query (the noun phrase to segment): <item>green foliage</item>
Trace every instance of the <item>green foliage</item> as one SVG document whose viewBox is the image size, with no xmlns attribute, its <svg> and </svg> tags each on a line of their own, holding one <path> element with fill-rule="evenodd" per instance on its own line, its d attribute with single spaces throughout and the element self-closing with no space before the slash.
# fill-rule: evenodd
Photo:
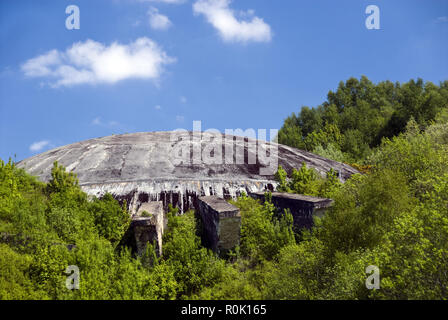
<svg viewBox="0 0 448 320">
<path fill-rule="evenodd" d="M 150 213 L 145 210 L 141 213 L 142 218 L 143 217 L 149 217 L 152 215 Z"/>
<path fill-rule="evenodd" d="M 448 105 L 448 81 L 443 82 L 438 86 L 430 82 L 424 83 L 422 79 L 412 80 L 403 84 L 387 81 L 374 84 L 363 75 L 360 80 L 352 78 L 340 83 L 336 92 L 330 91 L 327 96 L 327 100 L 315 108 L 302 107 L 300 113 L 292 115 L 285 119 L 284 123 L 278 134 L 278 142 L 294 147 L 311 151 L 338 161 L 356 162 L 363 161 L 381 142 L 383 138 L 390 138 L 405 131 L 406 125 L 412 117 L 423 128 L 428 127 L 431 123 Z"/>
<path fill-rule="evenodd" d="M 313 168 L 308 168 L 303 161 L 301 169 L 297 170 L 293 168 L 291 178 L 288 177 L 286 172 L 280 165 L 275 175 L 275 178 L 278 183 L 277 191 L 284 192 L 296 193 L 305 195 L 326 197 L 331 198 L 336 191 L 341 187 L 341 184 L 338 177 L 338 173 L 332 169 L 326 173 L 326 178 L 322 178 Z"/>
<path fill-rule="evenodd" d="M 405 212 L 398 218 L 394 220 L 391 228 L 385 235 L 383 241 L 370 256 L 382 268 L 382 290 L 378 290 L 372 297 L 386 299 L 446 299 L 448 295 L 448 276 L 445 269 L 448 263 L 448 174 L 436 178 L 431 190 L 420 197 L 420 201 L 412 210 Z"/>
<path fill-rule="evenodd" d="M 271 265 L 265 269 L 266 278 L 266 297 L 272 299 L 446 299 L 448 295 L 448 277 L 446 271 L 448 260 L 448 164 L 446 148 L 446 126 L 438 121 L 422 132 L 420 127 L 411 119 L 404 134 L 389 140 L 385 140 L 373 157 L 375 166 L 372 172 L 366 175 L 355 175 L 333 194 L 335 204 L 317 224 L 312 233 L 306 234 L 300 243 L 283 249 Z M 370 265 L 378 266 L 380 271 L 380 290 L 368 290 L 365 285 L 367 275 L 364 270 Z"/>
<path fill-rule="evenodd" d="M 221 279 L 212 286 L 203 288 L 203 290 L 197 295 L 193 296 L 194 299 L 209 300 L 259 300 L 263 298 L 262 292 L 257 285 L 260 280 L 260 276 L 263 276 L 263 272 L 255 270 L 249 269 L 245 266 L 243 261 L 239 261 L 239 263 L 232 265 L 227 265 L 223 271 Z"/>
<path fill-rule="evenodd" d="M 319 195 L 328 198 L 333 198 L 334 196 L 339 190 L 342 186 L 342 184 L 339 179 L 338 174 L 332 167 L 326 174 L 326 178 L 322 184 L 321 185 Z"/>
<path fill-rule="evenodd" d="M 55 161 L 52 168 L 51 173 L 52 178 L 47 185 L 46 189 L 49 194 L 54 193 L 63 193 L 68 192 L 73 190 L 71 189 L 77 189 L 79 183 L 75 173 L 67 173 L 65 169 L 62 165 L 59 165 L 57 161 Z"/>
<path fill-rule="evenodd" d="M 319 188 L 321 180 L 319 178 L 318 174 L 315 170 L 311 168 L 307 168 L 306 163 L 303 161 L 302 166 L 299 170 L 293 169 L 291 175 L 290 188 L 293 192 L 306 195 L 311 195 L 311 196 L 319 194 Z"/>
<path fill-rule="evenodd" d="M 20 299 L 46 299 L 48 298 L 45 292 L 39 289 L 37 285 L 31 281 L 29 275 L 30 269 L 30 265 L 32 261 L 32 256 L 18 253 L 13 250 L 6 244 L 0 244 L 0 300 Z"/>
<path fill-rule="evenodd" d="M 168 216 L 168 230 L 164 235 L 163 257 L 165 262 L 173 268 L 175 277 L 179 284 L 178 294 L 178 298 L 183 298 L 196 293 L 203 288 L 211 285 L 220 279 L 225 262 L 218 258 L 210 251 L 202 247 L 200 239 L 196 234 L 196 226 L 194 212 L 190 211 L 180 216 L 176 214 L 176 210 L 170 209 L 170 213 Z"/>
<path fill-rule="evenodd" d="M 284 192 L 290 192 L 290 190 L 288 186 L 287 176 L 287 172 L 281 167 L 283 166 L 279 166 L 277 171 L 275 174 L 275 180 L 278 182 L 277 191 Z"/>
<path fill-rule="evenodd" d="M 282 247 L 294 242 L 294 235 L 292 229 L 292 217 L 290 213 L 286 213 L 279 219 L 277 218 L 275 208 L 269 200 L 269 199 L 262 205 L 252 198 L 242 197 L 234 204 L 240 208 L 242 217 L 241 238 L 241 252 L 242 256 L 251 260 L 254 264 L 273 259 Z"/>
<path fill-rule="evenodd" d="M 129 226 L 130 222 L 130 216 L 126 209 L 126 205 L 120 206 L 114 198 L 110 194 L 106 194 L 101 200 L 95 198 L 91 204 L 90 212 L 91 211 L 95 213 L 95 225 L 100 235 L 113 243 L 118 243 L 122 238 Z"/>
<path fill-rule="evenodd" d="M 371 248 L 378 244 L 384 234 L 388 229 L 395 218 L 411 208 L 412 201 L 404 178 L 398 173 L 388 170 L 347 182 L 334 197 L 335 203 L 322 221 L 322 225 L 319 231 L 319 237 L 324 240 L 330 251 L 341 251 L 347 253 L 360 248 Z"/>
<path fill-rule="evenodd" d="M 6 164 L 0 159 L 0 232 L 2 231 L 15 234 L 20 233 L 37 236 L 47 232 L 45 213 L 46 206 L 45 202 L 46 198 L 43 194 L 44 185 L 15 166 L 11 159 Z"/>
<path fill-rule="evenodd" d="M 375 85 L 363 77 L 342 82 L 336 92 L 329 92 L 328 101 L 314 109 L 303 107 L 299 115 L 293 114 L 288 118 L 278 136 L 279 142 L 316 152 L 323 156 L 342 161 L 357 162 L 365 174 L 355 174 L 342 186 L 336 171 L 330 170 L 324 177 L 305 165 L 288 173 L 280 166 L 275 176 L 278 183 L 277 190 L 331 198 L 335 200 L 334 206 L 307 231 L 302 231 L 297 240 L 293 232 L 291 212 L 277 212 L 268 193 L 263 204 L 244 194 L 233 203 L 240 208 L 242 221 L 240 246 L 225 261 L 201 246 L 197 221 L 192 211 L 179 216 L 177 209 L 169 207 L 168 225 L 164 235 L 163 256 L 157 257 L 154 245 L 148 244 L 144 256 L 136 257 L 125 247 L 118 245 L 129 225 L 129 213 L 109 193 L 100 199 L 88 196 L 80 189 L 76 176 L 55 162 L 50 183 L 44 184 L 17 167 L 10 159 L 7 164 L 0 160 L 0 299 L 371 299 L 448 299 L 448 293 L 448 99 L 448 80 L 437 85 L 419 80 L 402 84 L 385 81 Z M 365 268 L 370 265 L 379 266 L 381 283 L 379 290 L 367 290 Z M 80 268 L 80 290 L 69 290 L 65 287 L 66 269 L 71 264 Z"/>
<path fill-rule="evenodd" d="M 339 147 L 343 141 L 343 137 L 337 125 L 335 124 L 328 124 L 328 122 L 325 126 L 317 131 L 314 131 L 307 135 L 304 141 L 305 146 L 306 150 L 310 150 L 310 151 L 314 150 L 317 146 L 326 147 L 331 144 L 331 145 Z"/>
<path fill-rule="evenodd" d="M 313 154 L 314 153 L 328 159 L 330 159 L 341 162 L 349 162 L 350 158 L 347 154 L 342 152 L 339 147 L 338 147 L 331 143 L 328 143 L 325 148 L 320 144 L 316 146 L 313 150 Z"/>
<path fill-rule="evenodd" d="M 385 139 L 382 144 L 380 149 L 368 160 L 380 169 L 389 169 L 399 171 L 404 175 L 416 196 L 421 195 L 433 189 L 434 179 L 448 173 L 448 146 L 446 137 L 448 136 L 448 124 L 436 124 L 428 128 L 425 133 L 420 134 L 418 129 L 415 128 L 415 122 L 411 121 L 408 126 L 408 132 L 391 139 Z"/>
<path fill-rule="evenodd" d="M 221 273 L 221 277 L 211 286 L 204 287 L 202 291 L 192 297 L 200 299 L 261 299 L 265 297 L 267 268 L 276 258 L 282 249 L 290 245 L 295 244 L 295 238 L 292 229 L 292 215 L 288 212 L 283 213 L 279 216 L 270 200 L 270 194 L 265 194 L 266 200 L 263 205 L 257 201 L 244 195 L 239 198 L 233 203 L 240 208 L 242 217 L 241 240 L 241 245 L 237 249 L 236 260 L 222 268 Z"/>
<path fill-rule="evenodd" d="M 314 299 L 319 298 L 319 292 L 324 288 L 325 282 L 323 278 L 326 275 L 323 269 L 325 265 L 321 262 L 324 258 L 324 251 L 323 244 L 317 239 L 313 239 L 309 241 L 304 241 L 299 244 L 292 244 L 283 248 L 282 249 L 276 262 L 268 266 L 266 271 L 267 275 L 266 284 L 267 282 L 266 295 L 266 299 Z"/>
<path fill-rule="evenodd" d="M 108 193 L 101 199 L 89 199 L 79 187 L 75 176 L 65 172 L 64 168 L 56 163 L 52 171 L 52 180 L 46 185 L 41 183 L 18 168 L 10 161 L 6 164 L 0 161 L 0 230 L 2 238 L 6 240 L 5 244 L 0 244 L 0 299 L 172 299 L 176 297 L 179 286 L 174 275 L 175 270 L 171 265 L 162 263 L 146 266 L 126 249 L 116 248 L 117 242 L 121 239 L 129 224 L 129 218 L 125 204 L 122 208 Z M 77 265 L 80 270 L 80 289 L 71 291 L 65 287 L 66 269 L 70 265 Z M 71 251 L 66 244 L 76 245 Z"/>
</svg>

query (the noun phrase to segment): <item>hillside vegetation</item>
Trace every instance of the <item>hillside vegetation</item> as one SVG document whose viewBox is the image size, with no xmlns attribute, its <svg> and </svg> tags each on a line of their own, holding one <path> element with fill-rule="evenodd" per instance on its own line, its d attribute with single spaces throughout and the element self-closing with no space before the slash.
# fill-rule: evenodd
<svg viewBox="0 0 448 320">
<path fill-rule="evenodd" d="M 298 114 L 293 113 L 285 119 L 283 126 L 279 131 L 278 138 L 279 143 L 313 152 L 335 160 L 352 163 L 369 163 L 368 158 L 381 143 L 383 138 L 390 138 L 404 132 L 407 124 L 411 119 L 415 120 L 420 129 L 424 129 L 434 121 L 437 115 L 448 108 L 448 81 L 444 81 L 438 85 L 418 79 L 403 84 L 386 81 L 374 84 L 364 76 L 359 80 L 355 78 L 348 79 L 345 83 L 341 81 L 336 92 L 330 91 L 327 96 L 327 101 L 314 108 L 303 106 Z"/>
<path fill-rule="evenodd" d="M 325 179 L 305 166 L 288 174 L 280 167 L 277 173 L 279 190 L 334 198 L 335 204 L 322 219 L 316 219 L 313 230 L 294 233 L 290 213 L 279 215 L 270 201 L 262 204 L 244 195 L 232 203 L 241 209 L 242 218 L 241 245 L 226 259 L 222 259 L 200 245 L 194 212 L 179 215 L 171 208 L 164 240 L 163 256 L 157 258 L 151 245 L 142 257 L 136 257 L 119 242 L 129 226 L 129 213 L 108 194 L 101 199 L 89 197 L 80 189 L 76 177 L 55 163 L 50 183 L 44 184 L 15 166 L 13 162 L 0 162 L 0 299 L 448 299 L 448 81 L 438 86 L 418 80 L 401 85 L 385 82 L 375 85 L 363 77 L 342 82 L 336 93 L 329 93 L 327 102 L 315 109 L 303 108 L 299 115 L 289 116 L 279 134 L 279 142 L 313 151 L 330 158 L 357 164 L 366 173 L 352 176 L 345 184 L 339 183 L 336 172 L 330 171 Z M 67 290 L 65 283 L 68 276 L 64 273 L 68 265 L 77 265 L 80 271 L 80 290 Z M 370 265 L 379 266 L 381 285 L 379 290 L 366 288 L 366 268 Z"/>
</svg>

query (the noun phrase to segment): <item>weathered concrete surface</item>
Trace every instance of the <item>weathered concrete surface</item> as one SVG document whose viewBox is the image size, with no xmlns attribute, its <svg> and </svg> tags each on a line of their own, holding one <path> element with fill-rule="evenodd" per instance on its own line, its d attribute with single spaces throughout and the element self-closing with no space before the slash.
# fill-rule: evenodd
<svg viewBox="0 0 448 320">
<path fill-rule="evenodd" d="M 163 203 L 160 201 L 155 201 L 153 202 L 143 203 L 138 210 L 137 214 L 133 214 L 130 226 L 134 235 L 136 244 L 136 250 L 138 255 L 142 255 L 145 251 L 148 242 L 151 244 L 156 243 L 156 251 L 160 256 L 162 253 L 162 238 L 166 224 L 163 208 Z M 144 211 L 146 215 L 143 215 Z"/>
<path fill-rule="evenodd" d="M 193 158 L 195 149 L 206 153 L 216 137 L 208 133 L 202 133 L 198 140 L 194 140 L 192 132 L 184 132 L 181 140 L 173 141 L 172 136 L 173 132 L 146 132 L 129 134 L 116 135 L 88 140 L 57 148 L 20 161 L 17 165 L 44 181 L 50 180 L 53 162 L 57 161 L 71 171 L 76 173 L 83 190 L 92 195 L 101 196 L 108 192 L 118 199 L 127 201 L 131 213 L 135 213 L 141 203 L 152 201 L 162 201 L 166 211 L 169 203 L 179 208 L 183 212 L 195 206 L 198 196 L 216 195 L 227 199 L 236 197 L 242 192 L 248 193 L 274 189 L 277 184 L 274 180 L 274 173 L 267 175 L 260 174 L 260 170 L 269 166 L 258 159 L 256 154 L 257 150 L 268 150 L 272 147 L 278 150 L 278 162 L 289 174 L 293 168 L 299 169 L 303 162 L 323 175 L 332 168 L 340 173 L 340 179 L 344 181 L 357 171 L 351 167 L 308 152 L 269 142 L 226 135 L 221 135 L 222 141 L 218 149 L 214 149 L 210 154 L 222 149 L 222 159 L 228 156 L 235 161 L 230 164 L 222 163 L 194 163 Z M 176 163 L 171 156 L 173 150 L 182 146 L 182 138 L 191 138 L 190 148 L 191 152 L 189 162 L 183 163 Z M 243 163 L 238 163 L 236 154 L 239 147 L 244 151 Z M 236 151 L 232 154 L 227 151 L 229 147 Z M 255 164 L 251 162 L 253 158 L 257 159 Z M 258 148 L 252 149 L 253 144 Z"/>
<path fill-rule="evenodd" d="M 201 219 L 202 231 L 202 241 L 203 245 L 211 249 L 221 255 L 224 255 L 237 246 L 240 242 L 241 217 L 239 209 L 221 198 L 214 196 L 205 196 L 198 199 L 198 212 Z"/>
<path fill-rule="evenodd" d="M 326 210 L 333 205 L 333 199 L 315 197 L 297 194 L 278 192 L 272 192 L 272 204 L 283 213 L 285 209 L 289 209 L 293 217 L 294 225 L 295 229 L 310 228 L 313 226 L 313 217 L 322 217 Z M 264 201 L 265 199 L 265 192 L 249 193 L 249 195 L 254 198 Z"/>
</svg>

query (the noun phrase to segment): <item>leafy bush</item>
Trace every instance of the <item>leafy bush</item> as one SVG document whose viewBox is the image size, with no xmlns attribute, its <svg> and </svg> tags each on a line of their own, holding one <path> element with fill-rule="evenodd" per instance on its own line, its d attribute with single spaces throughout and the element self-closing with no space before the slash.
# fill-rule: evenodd
<svg viewBox="0 0 448 320">
<path fill-rule="evenodd" d="M 269 197 L 263 206 L 257 201 L 249 197 L 243 196 L 233 203 L 240 209 L 242 218 L 241 235 L 241 252 L 242 256 L 248 258 L 254 263 L 259 263 L 265 260 L 270 260 L 274 258 L 282 247 L 294 242 L 294 235 L 292 229 L 292 217 L 290 213 L 285 214 L 278 220 L 275 208 L 269 200 Z"/>
</svg>

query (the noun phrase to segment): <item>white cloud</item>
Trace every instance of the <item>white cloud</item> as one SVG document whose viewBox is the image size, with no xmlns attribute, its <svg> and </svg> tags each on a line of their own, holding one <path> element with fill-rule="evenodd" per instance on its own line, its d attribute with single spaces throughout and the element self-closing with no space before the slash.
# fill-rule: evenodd
<svg viewBox="0 0 448 320">
<path fill-rule="evenodd" d="M 161 110 L 161 106 L 160 105 L 156 105 L 154 108 L 157 110 Z"/>
<path fill-rule="evenodd" d="M 26 76 L 33 77 L 46 77 L 52 79 L 50 84 L 54 87 L 65 86 L 71 86 L 79 84 L 94 84 L 101 83 L 112 84 L 123 80 L 132 78 L 157 80 L 162 74 L 164 65 L 172 63 L 176 60 L 170 57 L 153 41 L 146 37 L 142 37 L 127 45 L 114 42 L 109 47 L 90 39 L 83 42 L 79 42 L 74 44 L 64 52 L 52 50 L 43 55 L 28 60 L 21 67 Z"/>
<path fill-rule="evenodd" d="M 182 103 L 186 103 L 187 102 L 187 98 L 183 96 L 180 97 L 180 102 Z"/>
<path fill-rule="evenodd" d="M 244 19 L 237 20 L 235 11 L 229 8 L 231 0 L 198 0 L 193 5 L 193 10 L 195 14 L 203 14 L 211 25 L 212 24 L 215 29 L 217 29 L 222 39 L 227 42 L 240 42 L 244 43 L 249 42 L 268 42 L 272 39 L 272 34 L 270 26 L 264 22 L 261 18 L 254 16 L 254 10 L 249 10 L 245 12 L 240 12 L 239 16 Z"/>
<path fill-rule="evenodd" d="M 40 151 L 50 144 L 50 141 L 46 140 L 41 140 L 43 141 L 34 142 L 29 148 L 30 151 L 32 152 L 36 152 Z"/>
<path fill-rule="evenodd" d="M 158 9 L 152 7 L 148 12 L 149 20 L 150 25 L 152 29 L 159 30 L 167 30 L 172 24 L 168 17 L 159 13 Z"/>
<path fill-rule="evenodd" d="M 448 22 L 448 16 L 440 16 L 442 17 L 438 17 L 435 21 L 437 23 L 444 23 Z"/>
<path fill-rule="evenodd" d="M 120 126 L 120 123 L 116 121 L 110 120 L 112 121 L 109 121 L 103 122 L 100 117 L 96 117 L 96 118 L 92 120 L 91 124 L 97 126 L 107 127 L 111 127 Z"/>
<path fill-rule="evenodd" d="M 45 54 L 29 60 L 21 68 L 25 71 L 27 76 L 37 77 L 50 75 L 52 73 L 51 66 L 60 64 L 61 62 L 60 53 L 56 50 L 52 50 Z"/>
<path fill-rule="evenodd" d="M 94 119 L 91 124 L 94 125 L 102 125 L 102 123 L 99 117 L 98 117 Z"/>
</svg>

